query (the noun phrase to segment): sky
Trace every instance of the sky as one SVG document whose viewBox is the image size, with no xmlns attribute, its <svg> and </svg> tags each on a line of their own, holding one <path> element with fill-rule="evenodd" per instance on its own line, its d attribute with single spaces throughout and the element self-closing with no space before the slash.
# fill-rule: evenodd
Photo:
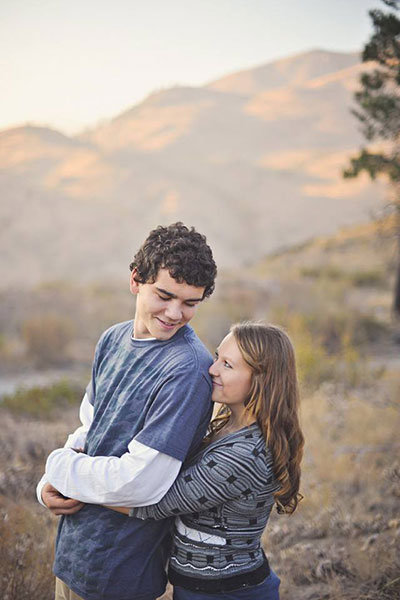
<svg viewBox="0 0 400 600">
<path fill-rule="evenodd" d="M 371 32 L 368 10 L 385 6 L 378 0 L 63 0 L 2 0 L 0 10 L 0 130 L 28 123 L 49 126 L 71 135 L 116 116 L 157 90 L 175 85 L 199 86 L 231 73 L 315 48 L 337 51 L 355 51 L 361 49 Z"/>
</svg>

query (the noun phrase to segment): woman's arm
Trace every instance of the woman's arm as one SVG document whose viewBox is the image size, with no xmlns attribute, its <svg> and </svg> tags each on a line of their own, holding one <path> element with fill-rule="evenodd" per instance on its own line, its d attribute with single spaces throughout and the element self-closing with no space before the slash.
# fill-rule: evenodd
<svg viewBox="0 0 400 600">
<path fill-rule="evenodd" d="M 204 511 L 235 498 L 261 490 L 273 493 L 278 489 L 273 476 L 272 465 L 272 460 L 267 461 L 267 469 L 264 455 L 252 455 L 253 445 L 243 447 L 243 443 L 229 446 L 219 447 L 208 453 L 196 464 L 186 469 L 182 470 L 175 482 L 163 498 L 156 504 L 149 506 L 130 509 L 129 515 L 143 519 L 149 518 L 157 520 L 181 514 Z"/>
</svg>

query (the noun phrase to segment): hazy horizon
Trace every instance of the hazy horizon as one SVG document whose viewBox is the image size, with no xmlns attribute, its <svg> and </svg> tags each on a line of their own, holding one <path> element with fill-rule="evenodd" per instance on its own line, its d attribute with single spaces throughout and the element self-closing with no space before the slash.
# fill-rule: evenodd
<svg viewBox="0 0 400 600">
<path fill-rule="evenodd" d="M 381 7 L 379 0 L 355 0 L 351 3 L 339 0 L 333 5 L 328 1 L 306 0 L 300 5 L 294 5 L 288 1 L 254 0 L 246 3 L 241 0 L 221 0 L 217 3 L 207 0 L 203 2 L 174 0 L 166 4 L 153 0 L 143 4 L 136 1 L 120 0 L 111 7 L 106 1 L 88 0 L 83 6 L 74 0 L 67 5 L 58 0 L 38 4 L 24 0 L 5 1 L 1 11 L 3 27 L 0 44 L 3 75 L 0 86 L 3 103 L 0 121 L 0 130 L 26 124 L 52 127 L 68 134 L 73 134 L 110 118 L 138 103 L 155 90 L 178 85 L 200 86 L 231 73 L 311 50 L 316 49 L 341 52 L 353 52 L 361 49 L 371 30 L 368 10 Z"/>
</svg>

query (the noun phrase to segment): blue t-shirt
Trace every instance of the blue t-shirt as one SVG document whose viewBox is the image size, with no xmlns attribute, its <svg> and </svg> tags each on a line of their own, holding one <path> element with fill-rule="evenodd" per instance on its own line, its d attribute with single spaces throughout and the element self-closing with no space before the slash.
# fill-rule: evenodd
<svg viewBox="0 0 400 600">
<path fill-rule="evenodd" d="M 136 341 L 132 339 L 133 321 L 114 325 L 102 335 L 96 349 L 91 381 L 87 389 L 89 400 L 94 405 L 94 418 L 88 433 L 85 451 L 90 456 L 120 456 L 126 452 L 129 442 L 133 439 L 182 461 L 198 446 L 205 433 L 211 414 L 211 384 L 208 370 L 212 361 L 211 356 L 189 326 L 184 326 L 169 340 Z M 86 600 L 141 600 L 159 597 L 164 591 L 166 582 L 165 567 L 170 521 L 145 521 L 129 517 L 97 505 L 87 505 L 75 515 L 61 517 L 56 544 L 54 573 L 76 593 Z"/>
</svg>

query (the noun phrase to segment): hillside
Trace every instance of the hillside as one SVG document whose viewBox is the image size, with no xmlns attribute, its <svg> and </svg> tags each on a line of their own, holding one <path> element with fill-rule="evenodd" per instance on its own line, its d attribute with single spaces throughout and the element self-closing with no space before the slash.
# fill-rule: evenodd
<svg viewBox="0 0 400 600">
<path fill-rule="evenodd" d="M 252 96 L 260 92 L 292 85 L 301 85 L 312 79 L 351 67 L 360 62 L 360 56 L 356 53 L 348 53 L 330 52 L 316 49 L 301 54 L 287 57 L 264 65 L 230 74 L 208 84 L 209 88 L 225 92 L 235 93 L 242 95 Z"/>
<path fill-rule="evenodd" d="M 356 55 L 315 50 L 287 58 L 226 77 L 199 88 L 177 87 L 160 91 L 101 126 L 72 139 L 45 127 L 21 127 L 0 132 L 0 218 L 3 225 L 0 247 L 2 258 L 2 286 L 21 284 L 20 271 L 24 269 L 24 285 L 31 286 L 41 281 L 59 279 L 84 282 L 104 280 L 121 281 L 132 254 L 148 230 L 158 224 L 181 220 L 197 227 L 208 236 L 219 265 L 223 267 L 246 264 L 280 247 L 298 243 L 313 236 L 332 233 L 340 226 L 368 219 L 371 210 L 379 204 L 383 194 L 381 186 L 362 178 L 355 181 L 342 181 L 341 170 L 362 141 L 350 109 L 360 70 Z"/>
</svg>

